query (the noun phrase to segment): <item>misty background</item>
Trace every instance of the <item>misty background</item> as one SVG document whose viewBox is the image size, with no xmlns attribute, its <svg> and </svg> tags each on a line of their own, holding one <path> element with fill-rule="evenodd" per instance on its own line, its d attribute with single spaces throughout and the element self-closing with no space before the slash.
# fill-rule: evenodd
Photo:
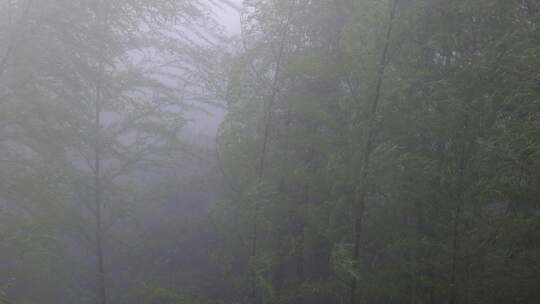
<svg viewBox="0 0 540 304">
<path fill-rule="evenodd" d="M 427 304 L 540 303 L 540 1 L 536 0 L 110 0 L 0 0 L 0 304 Z"/>
</svg>

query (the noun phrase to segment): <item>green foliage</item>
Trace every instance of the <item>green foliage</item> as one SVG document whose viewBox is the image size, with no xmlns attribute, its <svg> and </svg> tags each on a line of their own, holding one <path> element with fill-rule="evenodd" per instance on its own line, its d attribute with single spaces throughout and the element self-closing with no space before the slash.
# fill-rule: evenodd
<svg viewBox="0 0 540 304">
<path fill-rule="evenodd" d="M 219 1 L 141 0 L 89 1 L 77 0 L 0 0 L 0 303 L 96 303 L 96 281 L 106 283 L 110 303 L 177 304 L 228 303 L 270 304 L 367 303 L 540 303 L 540 34 L 538 1 L 471 0 L 251 0 L 243 2 L 241 41 L 235 55 L 227 55 L 216 69 L 222 39 L 210 12 Z M 177 171 L 184 169 L 176 154 L 187 151 L 181 136 L 185 110 L 216 102 L 216 96 L 223 96 L 228 111 L 217 136 L 217 155 L 225 189 L 210 211 L 196 199 L 183 196 L 180 185 L 215 194 L 223 189 L 205 179 L 216 172 L 204 172 L 196 184 L 183 185 Z M 170 204 L 192 199 L 207 218 L 175 213 Z M 206 159 L 189 167 L 203 172 L 214 164 Z M 96 272 L 96 256 L 104 256 L 105 277 Z"/>
<path fill-rule="evenodd" d="M 538 300 L 538 268 L 519 269 L 526 264 L 537 265 L 539 260 L 533 257 L 540 244 L 531 235 L 538 223 L 539 148 L 538 141 L 538 13 L 537 4 L 506 1 L 398 1 L 389 42 L 385 38 L 393 1 L 332 1 L 333 10 L 324 10 L 330 1 L 289 4 L 294 8 L 289 16 L 281 1 L 250 1 L 246 19 L 250 39 L 234 70 L 244 69 L 246 73 L 235 73 L 230 85 L 243 88 L 231 100 L 231 107 L 220 135 L 224 156 L 224 168 L 242 198 L 256 185 L 256 164 L 264 152 L 268 165 L 262 184 L 275 192 L 270 197 L 257 192 L 245 200 L 246 205 L 228 204 L 232 214 L 242 215 L 236 208 L 247 208 L 251 205 L 262 206 L 256 219 L 264 220 L 257 256 L 276 256 L 272 266 L 261 266 L 275 293 L 261 300 L 270 303 L 293 303 L 300 298 L 311 303 L 339 302 L 349 298 L 349 287 L 354 277 L 358 286 L 358 303 L 430 303 L 449 300 L 453 303 L 517 302 L 532 303 Z M 285 44 L 276 102 L 268 109 L 267 93 L 270 86 L 268 78 L 256 78 L 278 65 L 276 47 L 283 40 Z M 358 258 L 354 257 L 355 192 L 365 187 L 368 194 L 362 219 Z M 268 149 L 261 153 L 264 124 L 270 126 Z M 250 231 L 248 221 L 233 218 L 238 231 Z M 372 102 L 377 95 L 377 81 L 382 78 L 379 104 L 373 113 Z M 381 64 L 380 57 L 387 43 L 389 61 Z M 245 127 L 247 132 L 233 132 L 237 126 Z M 285 31 L 276 30 L 285 24 L 289 26 Z"/>
</svg>

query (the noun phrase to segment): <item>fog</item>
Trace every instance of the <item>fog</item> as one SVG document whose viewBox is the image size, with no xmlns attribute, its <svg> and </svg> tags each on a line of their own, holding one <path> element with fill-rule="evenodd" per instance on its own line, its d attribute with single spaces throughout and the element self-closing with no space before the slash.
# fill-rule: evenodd
<svg viewBox="0 0 540 304">
<path fill-rule="evenodd" d="M 427 304 L 540 303 L 540 43 L 540 1 L 491 0 L 243 0 L 0 0 L 0 304 Z"/>
</svg>

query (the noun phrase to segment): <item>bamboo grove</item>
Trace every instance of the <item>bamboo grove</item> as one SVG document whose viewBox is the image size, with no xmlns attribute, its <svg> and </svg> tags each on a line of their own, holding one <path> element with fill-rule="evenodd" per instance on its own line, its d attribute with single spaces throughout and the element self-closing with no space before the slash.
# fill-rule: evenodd
<svg viewBox="0 0 540 304">
<path fill-rule="evenodd" d="M 0 304 L 435 304 L 540 303 L 540 0 L 243 0 L 0 0 Z M 238 16 L 238 34 L 225 28 Z"/>
<path fill-rule="evenodd" d="M 250 303 L 533 303 L 539 300 L 539 172 L 540 114 L 538 2 L 530 1 L 429 1 L 425 0 L 353 1 L 246 1 L 241 46 L 230 72 L 227 100 L 229 113 L 220 132 L 219 147 L 230 195 L 222 210 L 229 244 L 223 251 L 226 275 L 231 277 L 232 297 Z"/>
</svg>

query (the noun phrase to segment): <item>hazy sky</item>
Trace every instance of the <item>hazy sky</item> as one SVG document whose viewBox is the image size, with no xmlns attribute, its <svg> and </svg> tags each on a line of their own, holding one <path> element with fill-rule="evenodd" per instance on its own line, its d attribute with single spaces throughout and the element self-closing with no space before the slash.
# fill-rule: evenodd
<svg viewBox="0 0 540 304">
<path fill-rule="evenodd" d="M 219 15 L 221 22 L 226 28 L 229 33 L 234 34 L 238 34 L 240 30 L 240 20 L 238 12 L 234 9 L 230 8 L 227 8 L 223 10 L 217 10 L 217 14 Z M 240 8 L 242 1 L 243 0 L 232 0 L 231 2 L 237 4 Z"/>
<path fill-rule="evenodd" d="M 188 134 L 192 136 L 204 135 L 211 136 L 215 136 L 217 130 L 225 114 L 223 110 L 219 109 L 208 108 L 208 113 L 200 112 L 192 112 L 189 116 L 193 121 L 187 127 L 185 131 Z M 216 9 L 216 13 L 218 16 L 220 21 L 225 27 L 228 33 L 232 36 L 240 33 L 240 17 L 238 13 L 235 9 L 229 7 L 225 7 L 222 9 Z M 241 5 L 242 0 L 232 0 L 231 2 Z"/>
</svg>

